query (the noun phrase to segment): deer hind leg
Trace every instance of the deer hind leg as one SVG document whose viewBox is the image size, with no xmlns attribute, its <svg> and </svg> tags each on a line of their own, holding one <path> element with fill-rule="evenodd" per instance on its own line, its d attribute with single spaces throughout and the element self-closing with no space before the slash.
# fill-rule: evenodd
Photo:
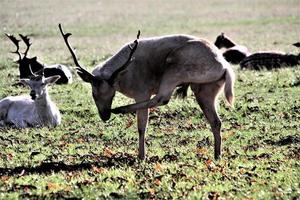
<svg viewBox="0 0 300 200">
<path fill-rule="evenodd" d="M 191 88 L 194 93 L 196 97 L 196 99 L 203 112 L 211 127 L 214 137 L 214 155 L 215 159 L 219 159 L 221 155 L 221 132 L 220 134 L 221 128 L 221 121 L 216 110 L 216 106 L 215 105 L 218 94 L 221 89 L 223 85 L 224 81 L 217 81 L 212 83 L 206 84 L 192 84 Z"/>
</svg>

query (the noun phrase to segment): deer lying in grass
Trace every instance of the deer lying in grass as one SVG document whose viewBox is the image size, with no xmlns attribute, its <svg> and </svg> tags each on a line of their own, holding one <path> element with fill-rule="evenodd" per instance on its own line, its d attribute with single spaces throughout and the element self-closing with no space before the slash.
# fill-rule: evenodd
<svg viewBox="0 0 300 200">
<path fill-rule="evenodd" d="M 18 55 L 18 60 L 16 61 L 19 65 L 20 79 L 27 78 L 31 76 L 31 70 L 33 71 L 32 72 L 36 72 L 42 69 L 44 69 L 44 73 L 45 77 L 49 77 L 51 76 L 58 75 L 61 77 L 55 82 L 58 84 L 67 84 L 72 83 L 72 75 L 70 71 L 66 66 L 61 64 L 57 64 L 46 66 L 45 66 L 37 60 L 37 57 L 29 58 L 28 59 L 27 54 L 29 50 L 31 45 L 30 40 L 28 36 L 24 36 L 21 34 L 19 34 L 20 37 L 26 45 L 26 49 L 24 53 L 23 52 L 24 56 L 22 57 L 20 52 L 19 51 L 19 44 L 20 40 L 16 39 L 16 37 L 12 35 L 8 34 L 5 35 L 13 42 L 17 48 L 16 51 L 12 52 Z"/>
<path fill-rule="evenodd" d="M 41 70 L 38 74 L 32 74 L 30 79 L 21 79 L 20 82 L 30 87 L 31 91 L 30 94 L 31 98 L 27 96 L 10 96 L 0 100 L 0 126 L 12 125 L 18 128 L 52 126 L 56 126 L 60 124 L 61 120 L 61 116 L 59 111 L 55 104 L 51 100 L 47 90 L 47 85 L 54 83 L 61 77 L 58 75 L 45 78 Z"/>
<path fill-rule="evenodd" d="M 225 48 L 225 51 L 223 53 L 224 58 L 229 62 L 233 64 L 239 64 L 243 59 L 249 55 L 249 51 L 248 50 L 245 46 L 239 45 L 238 45 L 231 39 L 226 35 L 223 33 L 221 33 L 216 39 L 215 43 L 214 43 L 219 49 L 224 48 Z"/>
<path fill-rule="evenodd" d="M 145 134 L 148 121 L 149 108 L 167 104 L 171 97 L 173 90 L 180 85 L 183 85 L 183 91 L 187 90 L 188 86 L 190 85 L 200 106 L 209 122 L 211 126 L 215 141 L 214 146 L 214 154 L 216 159 L 220 157 L 221 153 L 221 122 L 215 107 L 217 97 L 225 84 L 225 95 L 228 103 L 232 105 L 234 97 L 233 94 L 234 74 L 229 64 L 226 62 L 221 53 L 216 47 L 205 40 L 186 35 L 174 35 L 144 39 L 138 40 L 139 34 L 135 41 L 125 45 L 113 56 L 106 61 L 102 66 L 98 66 L 93 70 L 92 74 L 81 67 L 73 50 L 68 41 L 70 33 L 64 34 L 59 24 L 60 31 L 77 67 L 78 73 L 82 80 L 91 84 L 92 88 L 92 94 L 102 120 L 106 121 L 111 117 L 111 112 L 116 113 L 123 113 L 136 112 L 139 136 L 139 159 L 145 159 Z M 112 103 L 116 90 L 135 100 L 135 104 L 125 106 L 111 109 Z"/>
<path fill-rule="evenodd" d="M 270 70 L 285 67 L 291 67 L 295 66 L 300 65 L 300 54 L 297 55 L 289 54 L 283 52 L 269 51 L 264 51 L 266 52 L 262 52 L 254 53 L 243 59 L 241 63 L 240 62 L 241 69 L 245 69 L 260 70 L 265 69 Z M 293 45 L 299 48 L 300 47 L 300 43 L 298 42 L 299 43 L 294 43 Z"/>
</svg>

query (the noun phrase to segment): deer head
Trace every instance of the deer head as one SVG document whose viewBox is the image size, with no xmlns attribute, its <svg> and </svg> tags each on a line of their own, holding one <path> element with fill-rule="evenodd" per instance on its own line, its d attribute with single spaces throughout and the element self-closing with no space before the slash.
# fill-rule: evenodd
<svg viewBox="0 0 300 200">
<path fill-rule="evenodd" d="M 71 36 L 71 33 L 64 33 L 62 29 L 61 24 L 59 24 L 59 28 L 65 42 L 65 43 L 69 50 L 71 54 L 77 69 L 77 73 L 81 78 L 85 82 L 90 83 L 92 87 L 92 92 L 93 98 L 98 110 L 100 117 L 103 121 L 107 121 L 111 115 L 111 109 L 112 101 L 116 91 L 113 86 L 115 79 L 119 73 L 125 69 L 131 63 L 133 55 L 137 48 L 138 44 L 138 40 L 140 35 L 140 31 L 138 31 L 137 38 L 134 42 L 133 46 L 129 45 L 130 52 L 127 59 L 125 63 L 121 66 L 113 73 L 109 79 L 104 79 L 97 77 L 90 73 L 82 67 L 79 63 L 76 55 L 68 41 L 69 36 Z"/>
<path fill-rule="evenodd" d="M 44 70 L 42 69 L 35 73 L 32 72 L 31 67 L 29 67 L 31 74 L 29 78 L 27 79 L 21 79 L 20 82 L 25 85 L 30 87 L 31 91 L 30 90 L 30 95 L 33 100 L 38 100 L 44 98 L 47 94 L 47 85 L 54 83 L 61 77 L 58 75 L 53 76 L 45 78 L 44 75 Z"/>
<path fill-rule="evenodd" d="M 214 43 L 219 49 L 225 47 L 225 48 L 229 48 L 235 46 L 235 43 L 226 35 L 222 32 L 216 39 L 215 43 Z"/>
<path fill-rule="evenodd" d="M 28 52 L 32 43 L 30 43 L 30 38 L 21 34 L 19 34 L 20 37 L 26 45 L 26 49 L 23 54 L 25 55 L 22 57 L 20 52 L 19 51 L 19 43 L 21 40 L 16 39 L 16 37 L 10 34 L 5 34 L 15 45 L 17 48 L 17 50 L 11 53 L 15 53 L 18 54 L 18 60 L 16 61 L 19 65 L 20 78 L 27 78 L 30 76 L 31 76 L 30 70 L 34 72 L 36 72 L 44 68 L 43 64 L 37 61 L 37 57 L 28 58 L 27 55 Z M 30 69 L 29 67 L 30 65 Z"/>
</svg>

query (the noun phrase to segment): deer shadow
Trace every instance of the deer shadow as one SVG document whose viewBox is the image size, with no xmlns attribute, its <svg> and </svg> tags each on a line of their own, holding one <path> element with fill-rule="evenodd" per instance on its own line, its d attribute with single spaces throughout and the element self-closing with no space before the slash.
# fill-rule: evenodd
<svg viewBox="0 0 300 200">
<path fill-rule="evenodd" d="M 91 170 L 95 167 L 103 167 L 110 168 L 112 167 L 131 166 L 138 162 L 136 156 L 126 153 L 118 153 L 111 156 L 100 156 L 92 155 L 98 161 L 84 161 L 80 163 L 70 164 L 66 164 L 63 162 L 43 161 L 40 165 L 36 166 L 20 166 L 12 168 L 0 168 L 0 176 L 6 175 L 7 176 L 22 176 L 26 174 L 45 174 L 64 171 L 67 172 L 87 170 Z"/>
<path fill-rule="evenodd" d="M 10 168 L 0 168 L 0 176 L 6 175 L 7 176 L 22 176 L 28 174 L 44 174 L 55 173 L 64 171 L 65 172 L 69 172 L 87 170 L 93 170 L 94 167 L 117 168 L 128 166 L 133 166 L 140 163 L 145 161 L 141 160 L 135 155 L 130 154 L 126 153 L 117 153 L 110 156 L 86 155 L 82 156 L 81 160 L 87 160 L 82 157 L 92 157 L 94 161 L 83 161 L 80 163 L 70 164 L 66 164 L 63 162 L 43 161 L 40 165 L 32 167 L 33 166 L 21 166 Z M 166 154 L 162 157 L 157 156 L 153 156 L 146 159 L 146 163 L 167 162 L 173 162 L 179 159 L 179 153 L 170 154 Z"/>
</svg>

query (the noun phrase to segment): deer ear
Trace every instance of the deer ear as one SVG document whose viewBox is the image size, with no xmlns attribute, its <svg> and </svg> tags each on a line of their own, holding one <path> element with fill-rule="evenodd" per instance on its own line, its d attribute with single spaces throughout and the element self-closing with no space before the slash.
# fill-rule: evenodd
<svg viewBox="0 0 300 200">
<path fill-rule="evenodd" d="M 24 85 L 24 86 L 28 86 L 29 84 L 30 79 L 20 79 L 20 81 L 18 81 Z"/>
<path fill-rule="evenodd" d="M 54 75 L 56 76 L 50 76 L 52 77 L 45 78 L 45 84 L 52 84 L 56 82 L 60 77 L 59 75 Z"/>
</svg>

